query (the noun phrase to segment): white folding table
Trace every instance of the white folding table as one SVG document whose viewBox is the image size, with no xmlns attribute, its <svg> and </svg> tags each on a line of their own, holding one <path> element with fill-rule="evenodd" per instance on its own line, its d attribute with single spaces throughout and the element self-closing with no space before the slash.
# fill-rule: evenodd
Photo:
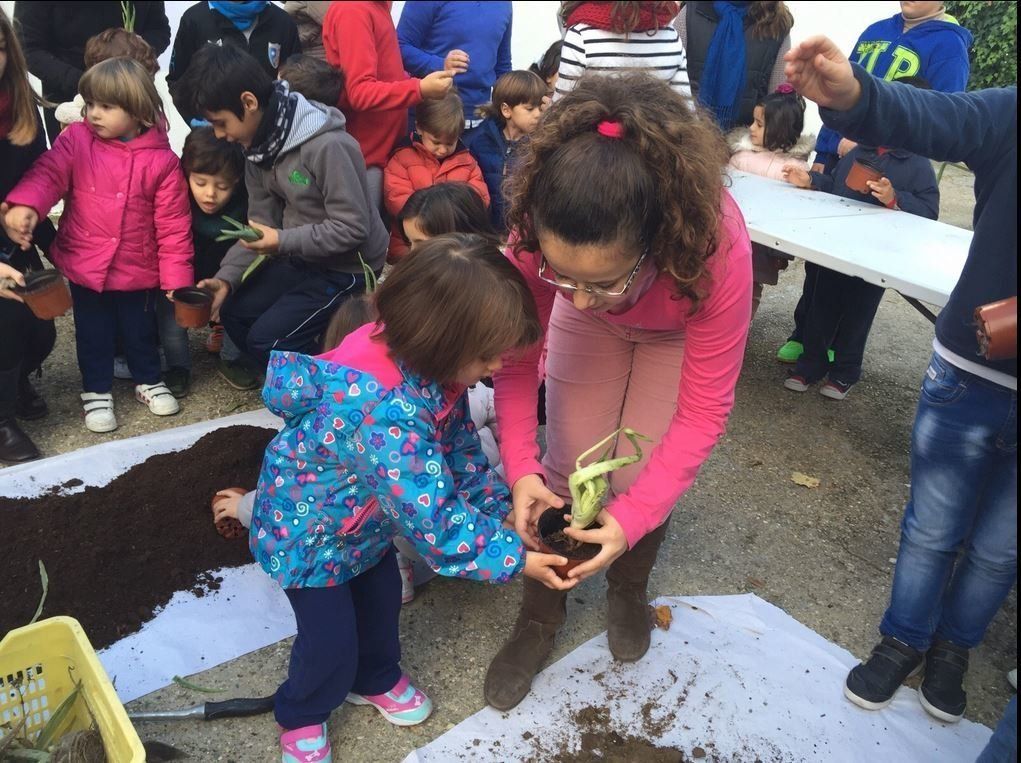
<svg viewBox="0 0 1021 763">
<path fill-rule="evenodd" d="M 973 232 L 925 218 L 790 185 L 731 169 L 732 184 L 729 190 L 742 210 L 752 240 L 791 255 L 896 291 L 932 321 L 936 318 L 921 302 L 944 306 L 960 275 L 972 240 Z"/>
</svg>

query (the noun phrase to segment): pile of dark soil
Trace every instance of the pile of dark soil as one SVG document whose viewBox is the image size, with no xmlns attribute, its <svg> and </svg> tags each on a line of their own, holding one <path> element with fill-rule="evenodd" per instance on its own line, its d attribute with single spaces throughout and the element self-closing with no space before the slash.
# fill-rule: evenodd
<svg viewBox="0 0 1021 763">
<path fill-rule="evenodd" d="M 568 749 L 566 744 L 551 757 L 552 763 L 632 763 L 637 760 L 646 763 L 682 763 L 689 760 L 683 751 L 673 748 L 659 747 L 647 739 L 619 733 L 612 728 L 610 713 L 606 707 L 596 707 L 588 706 L 574 713 L 572 717 L 581 734 L 581 745 L 579 750 Z"/>
<path fill-rule="evenodd" d="M 212 431 L 186 450 L 151 457 L 104 486 L 62 496 L 58 490 L 33 499 L 0 498 L 4 565 L 3 595 L 0 610 L 0 635 L 29 622 L 37 607 L 41 592 L 38 563 L 42 559 L 49 577 L 49 591 L 42 617 L 68 614 L 79 621 L 97 650 L 140 628 L 178 590 L 191 590 L 200 596 L 220 583 L 209 571 L 251 563 L 247 537 L 226 542 L 215 530 L 210 509 L 211 496 L 218 490 L 233 485 L 255 487 L 266 444 L 276 432 L 262 427 L 238 426 Z M 76 475 L 68 475 L 67 488 L 82 484 Z"/>
</svg>

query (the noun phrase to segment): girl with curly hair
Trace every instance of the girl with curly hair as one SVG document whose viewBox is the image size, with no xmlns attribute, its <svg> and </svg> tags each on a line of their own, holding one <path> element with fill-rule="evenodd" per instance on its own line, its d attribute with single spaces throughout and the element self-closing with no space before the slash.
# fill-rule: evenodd
<svg viewBox="0 0 1021 763">
<path fill-rule="evenodd" d="M 565 508 L 568 478 L 579 454 L 624 425 L 651 437 L 655 444 L 640 462 L 612 474 L 609 500 L 595 530 L 566 530 L 573 539 L 602 545 L 599 555 L 569 572 L 570 579 L 581 579 L 607 568 L 609 646 L 616 660 L 633 661 L 643 657 L 650 643 L 645 588 L 671 513 L 723 433 L 741 366 L 751 309 L 751 245 L 741 212 L 722 184 L 728 149 L 718 129 L 667 83 L 643 72 L 606 77 L 586 76 L 545 114 L 507 187 L 511 236 L 507 253 L 526 280 L 536 300 L 546 340 L 547 451 L 541 462 L 536 441 L 537 364 L 542 344 L 507 358 L 494 380 L 502 459 L 512 491 L 518 533 L 534 543 L 536 517 L 549 507 Z M 485 698 L 496 709 L 507 710 L 527 695 L 534 676 L 552 650 L 555 634 L 566 617 L 566 596 L 526 580 L 520 614 L 511 635 L 490 666 L 485 683 Z"/>
</svg>

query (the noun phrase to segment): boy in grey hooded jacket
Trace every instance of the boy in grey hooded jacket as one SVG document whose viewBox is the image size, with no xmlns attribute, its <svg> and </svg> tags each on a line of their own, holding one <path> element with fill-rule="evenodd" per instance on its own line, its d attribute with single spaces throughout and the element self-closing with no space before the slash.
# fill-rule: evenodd
<svg viewBox="0 0 1021 763">
<path fill-rule="evenodd" d="M 285 81 L 272 81 L 248 54 L 233 48 L 208 45 L 198 53 L 175 90 L 175 98 L 188 98 L 192 107 L 209 121 L 218 137 L 243 145 L 247 161 L 245 179 L 249 197 L 249 224 L 262 235 L 256 242 L 242 241 L 226 253 L 217 275 L 198 284 L 215 292 L 214 307 L 231 338 L 264 368 L 272 349 L 316 354 L 320 336 L 337 306 L 347 297 L 365 290 L 361 260 L 378 273 L 384 263 L 389 235 L 369 195 L 363 156 L 357 143 L 345 130 L 345 117 L 336 109 L 311 101 L 291 91 Z"/>
</svg>

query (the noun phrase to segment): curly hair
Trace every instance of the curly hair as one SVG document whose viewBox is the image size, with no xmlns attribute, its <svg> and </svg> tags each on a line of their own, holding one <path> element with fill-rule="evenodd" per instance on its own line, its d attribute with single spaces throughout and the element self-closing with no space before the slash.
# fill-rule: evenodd
<svg viewBox="0 0 1021 763">
<path fill-rule="evenodd" d="M 679 295 L 691 299 L 696 310 L 708 277 L 707 261 L 716 248 L 724 169 L 730 157 L 725 141 L 711 117 L 696 110 L 688 99 L 675 92 L 668 83 L 643 72 L 635 71 L 612 76 L 584 75 L 573 89 L 549 109 L 528 142 L 515 171 L 506 182 L 504 192 L 509 204 L 508 225 L 517 236 L 514 252 L 539 251 L 538 232 L 542 230 L 572 245 L 624 243 L 636 251 L 647 247 L 660 271 L 672 275 Z M 624 130 L 621 138 L 607 137 L 596 131 L 602 121 L 618 122 Z"/>
<path fill-rule="evenodd" d="M 784 2 L 774 1 L 748 3 L 747 27 L 753 39 L 778 39 L 783 40 L 790 32 L 794 24 L 793 16 Z"/>
</svg>

